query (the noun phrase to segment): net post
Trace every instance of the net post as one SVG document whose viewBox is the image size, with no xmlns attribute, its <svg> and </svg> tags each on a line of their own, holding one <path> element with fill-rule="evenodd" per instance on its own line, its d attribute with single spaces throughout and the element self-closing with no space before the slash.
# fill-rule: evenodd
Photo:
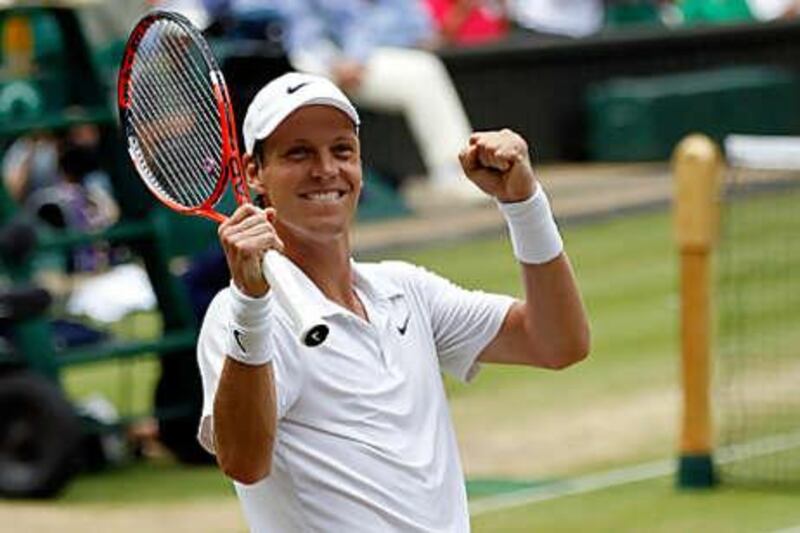
<svg viewBox="0 0 800 533">
<path fill-rule="evenodd" d="M 711 316 L 711 258 L 719 226 L 719 189 L 724 165 L 719 148 L 713 141 L 704 135 L 692 134 L 683 139 L 674 151 L 672 161 L 675 192 L 673 209 L 676 241 L 680 259 L 680 337 L 683 410 L 681 420 L 677 485 L 682 488 L 702 488 L 714 486 L 716 479 L 712 457 L 712 425 L 710 400 L 712 323 Z"/>
</svg>

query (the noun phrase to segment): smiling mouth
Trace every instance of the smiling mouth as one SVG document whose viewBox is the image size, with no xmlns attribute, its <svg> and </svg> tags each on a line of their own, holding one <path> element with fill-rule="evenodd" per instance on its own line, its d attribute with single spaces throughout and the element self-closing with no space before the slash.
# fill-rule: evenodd
<svg viewBox="0 0 800 533">
<path fill-rule="evenodd" d="M 305 193 L 300 195 L 303 198 L 307 200 L 323 202 L 331 202 L 336 201 L 340 199 L 345 195 L 345 191 L 320 191 L 318 192 Z"/>
</svg>

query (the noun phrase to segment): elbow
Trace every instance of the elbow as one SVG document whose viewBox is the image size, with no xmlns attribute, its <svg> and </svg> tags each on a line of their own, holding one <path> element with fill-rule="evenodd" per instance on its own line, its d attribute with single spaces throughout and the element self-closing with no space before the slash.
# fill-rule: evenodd
<svg viewBox="0 0 800 533">
<path fill-rule="evenodd" d="M 586 359 L 589 353 L 589 346 L 587 345 L 576 346 L 572 348 L 561 350 L 551 361 L 547 368 L 554 370 L 561 370 L 569 367 Z"/>
<path fill-rule="evenodd" d="M 262 472 L 240 472 L 224 471 L 227 477 L 243 485 L 252 485 L 268 477 L 269 473 L 269 469 Z"/>
<path fill-rule="evenodd" d="M 584 329 L 576 332 L 568 338 L 563 339 L 549 347 L 544 349 L 539 353 L 543 354 L 537 359 L 540 367 L 552 370 L 561 370 L 569 367 L 586 359 L 590 353 L 591 347 L 591 342 L 589 328 Z"/>
<path fill-rule="evenodd" d="M 227 477 L 241 484 L 251 485 L 268 477 L 271 471 L 271 446 L 269 446 L 260 453 L 244 449 L 233 449 L 223 446 L 217 439 L 216 454 L 218 466 Z"/>
<path fill-rule="evenodd" d="M 237 464 L 232 461 L 226 461 L 218 457 L 218 464 L 223 473 L 229 478 L 239 483 L 246 485 L 252 485 L 264 479 L 269 476 L 271 469 L 270 461 L 266 461 L 262 464 L 255 465 L 245 464 Z"/>
</svg>

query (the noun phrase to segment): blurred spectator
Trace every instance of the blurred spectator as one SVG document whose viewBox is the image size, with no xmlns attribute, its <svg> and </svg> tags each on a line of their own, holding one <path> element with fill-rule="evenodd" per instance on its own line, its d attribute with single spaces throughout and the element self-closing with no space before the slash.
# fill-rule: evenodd
<svg viewBox="0 0 800 533">
<path fill-rule="evenodd" d="M 575 38 L 588 36 L 601 30 L 604 22 L 604 7 L 603 0 L 508 0 L 509 4 L 508 8 L 511 20 L 520 27 L 544 36 L 557 37 L 571 37 Z"/>
<path fill-rule="evenodd" d="M 43 132 L 20 137 L 13 142 L 5 153 L 2 165 L 4 185 L 8 194 L 14 201 L 21 203 L 35 190 L 54 185 L 57 181 L 58 173 L 58 143 L 55 137 L 49 133 Z"/>
<path fill-rule="evenodd" d="M 790 18 L 800 15 L 800 0 L 747 0 L 748 5 L 751 12 L 754 17 L 759 20 L 772 20 L 782 18 Z"/>
<path fill-rule="evenodd" d="M 89 231 L 103 229 L 116 221 L 119 215 L 119 208 L 112 194 L 109 176 L 100 168 L 99 157 L 100 132 L 92 123 L 73 126 L 61 140 L 49 134 L 37 134 L 18 138 L 8 150 L 3 161 L 4 181 L 10 196 L 24 209 L 52 227 Z M 101 245 L 78 248 L 73 252 L 68 270 L 91 271 L 107 263 L 107 248 Z"/>
<path fill-rule="evenodd" d="M 506 35 L 508 27 L 505 9 L 505 0 L 424 0 L 429 12 L 436 24 L 440 37 L 445 44 L 464 45 L 472 45 L 485 43 L 501 39 Z"/>
<path fill-rule="evenodd" d="M 118 218 L 119 208 L 112 196 L 110 179 L 99 163 L 100 134 L 98 128 L 90 123 L 71 127 L 61 141 L 50 134 L 36 134 L 19 138 L 9 148 L 3 162 L 5 185 L 9 194 L 17 203 L 54 226 L 88 230 L 100 229 L 113 223 Z"/>
<path fill-rule="evenodd" d="M 330 77 L 362 107 L 379 111 L 401 112 L 406 118 L 425 165 L 431 187 L 435 188 L 435 195 L 470 201 L 484 199 L 478 190 L 464 178 L 457 160 L 458 151 L 466 142 L 472 130 L 456 90 L 444 66 L 437 56 L 424 48 L 432 43 L 435 33 L 431 21 L 422 4 L 414 0 L 283 0 L 275 3 L 286 23 L 285 45 L 291 62 L 296 69 Z"/>
<path fill-rule="evenodd" d="M 113 197 L 110 176 L 99 166 L 100 156 L 99 152 L 100 134 L 96 125 L 84 124 L 71 128 L 61 152 L 60 162 L 62 182 L 61 187 L 71 190 L 79 208 L 73 210 L 75 218 L 70 225 L 77 228 L 91 230 L 104 228 L 114 223 L 119 218 L 119 208 Z"/>
<path fill-rule="evenodd" d="M 195 26 L 201 30 L 205 30 L 211 23 L 214 18 L 222 15 L 222 10 L 227 11 L 227 1 L 223 4 L 209 0 L 208 6 L 206 0 L 149 0 L 152 7 L 169 11 L 177 12 L 183 15 L 191 21 Z"/>
<path fill-rule="evenodd" d="M 274 6 L 277 0 L 149 0 L 152 5 L 161 9 L 179 12 L 188 18 L 191 22 L 208 36 L 238 39 L 265 39 L 280 46 L 282 35 L 282 22 Z"/>
</svg>

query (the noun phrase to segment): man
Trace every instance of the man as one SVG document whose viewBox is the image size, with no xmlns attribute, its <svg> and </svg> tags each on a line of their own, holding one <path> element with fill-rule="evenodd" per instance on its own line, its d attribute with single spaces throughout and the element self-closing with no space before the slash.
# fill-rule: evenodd
<svg viewBox="0 0 800 533">
<path fill-rule="evenodd" d="M 474 134 L 459 156 L 466 175 L 485 193 L 497 199 L 509 222 L 514 250 L 522 265 L 526 301 L 464 290 L 421 268 L 400 262 L 358 263 L 351 259 L 349 228 L 362 184 L 357 112 L 341 91 L 325 78 L 292 72 L 271 82 L 256 95 L 244 120 L 245 166 L 249 185 L 270 207 L 241 206 L 218 230 L 232 276 L 231 287 L 218 294 L 208 310 L 197 349 L 206 393 L 199 438 L 217 457 L 221 469 L 232 478 L 252 531 L 468 531 L 469 523 L 463 475 L 440 374 L 441 370 L 467 381 L 476 373 L 478 363 L 507 363 L 559 369 L 584 358 L 588 350 L 589 332 L 580 298 L 544 193 L 534 178 L 525 141 L 510 130 Z M 298 281 L 321 310 L 332 331 L 323 346 L 303 347 L 294 336 L 286 310 L 274 299 L 261 271 L 261 257 L 267 249 L 281 250 L 296 266 Z"/>
</svg>

